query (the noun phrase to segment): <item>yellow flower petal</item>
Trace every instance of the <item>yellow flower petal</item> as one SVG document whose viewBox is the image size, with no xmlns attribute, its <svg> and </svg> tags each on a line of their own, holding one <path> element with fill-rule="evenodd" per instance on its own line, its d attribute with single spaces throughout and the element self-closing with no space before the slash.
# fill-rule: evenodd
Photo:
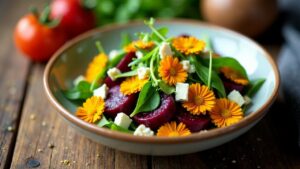
<svg viewBox="0 0 300 169">
<path fill-rule="evenodd" d="M 225 98 L 221 98 L 223 99 L 217 99 L 215 107 L 214 107 L 210 113 L 210 117 L 211 117 L 213 123 L 218 127 L 224 127 L 229 126 L 238 122 L 243 118 L 243 113 L 241 107 L 236 103 Z"/>
<path fill-rule="evenodd" d="M 175 49 L 180 52 L 186 55 L 198 54 L 202 51 L 204 50 L 205 46 L 205 42 L 196 38 L 191 36 L 189 37 L 184 37 L 180 36 L 182 37 L 178 37 L 174 39 L 173 38 L 172 44 Z"/>
<path fill-rule="evenodd" d="M 243 77 L 240 73 L 228 67 L 224 67 L 220 69 L 220 72 L 228 79 L 229 79 L 234 82 L 238 84 L 244 85 L 248 85 L 249 83 L 249 81 Z"/>
<path fill-rule="evenodd" d="M 157 132 L 157 136 L 166 136 L 170 137 L 181 136 L 186 136 L 191 134 L 190 130 L 185 127 L 187 126 L 183 123 L 181 123 L 177 126 L 176 122 L 173 121 L 173 122 L 166 123 L 159 128 Z"/>
<path fill-rule="evenodd" d="M 198 83 L 197 83 L 189 86 L 188 101 L 183 102 L 182 106 L 187 109 L 190 113 L 194 115 L 198 115 L 202 114 L 205 115 L 206 113 L 206 111 L 211 111 L 215 104 L 215 97 L 213 91 L 209 90 L 209 89 L 207 86 L 201 85 Z"/>
<path fill-rule="evenodd" d="M 91 63 L 89 65 L 86 72 L 85 78 L 89 83 L 93 82 L 95 78 L 96 78 L 99 73 L 100 72 L 104 69 L 107 63 L 108 59 L 108 58 L 105 54 L 101 53 L 99 55 L 95 56 Z"/>
<path fill-rule="evenodd" d="M 138 78 L 138 76 L 127 77 L 121 84 L 120 87 L 120 92 L 124 94 L 124 95 L 128 95 L 139 92 L 139 90 L 140 92 L 142 88 L 148 81 L 148 79 L 142 79 L 142 80 Z"/>
<path fill-rule="evenodd" d="M 129 44 L 128 45 L 124 47 L 124 51 L 128 53 L 131 52 L 135 52 L 139 49 L 143 49 L 145 50 L 150 49 L 154 46 L 154 42 L 150 41 L 151 42 L 145 42 L 141 40 L 136 40 L 138 41 L 134 41 Z"/>
<path fill-rule="evenodd" d="M 85 103 L 83 103 L 83 107 L 80 107 L 77 109 L 76 116 L 83 120 L 88 122 L 90 123 L 94 123 L 102 118 L 102 115 L 104 111 L 105 106 L 105 102 L 104 101 L 101 97 L 93 96 L 91 98 L 87 99 Z"/>
</svg>

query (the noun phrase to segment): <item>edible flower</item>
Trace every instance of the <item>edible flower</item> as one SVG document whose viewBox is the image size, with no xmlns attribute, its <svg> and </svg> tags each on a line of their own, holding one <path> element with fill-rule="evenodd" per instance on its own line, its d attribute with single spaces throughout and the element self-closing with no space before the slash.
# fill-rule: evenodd
<svg viewBox="0 0 300 169">
<path fill-rule="evenodd" d="M 131 52 L 135 52 L 139 49 L 143 49 L 145 50 L 150 49 L 155 45 L 154 42 L 150 41 L 149 42 L 145 42 L 142 40 L 136 40 L 138 41 L 134 41 L 129 44 L 128 45 L 124 47 L 124 51 L 128 53 Z"/>
<path fill-rule="evenodd" d="M 241 85 L 248 85 L 249 81 L 245 78 L 238 72 L 228 67 L 224 67 L 220 69 L 220 72 L 228 79 L 229 79 L 234 82 Z"/>
<path fill-rule="evenodd" d="M 236 103 L 225 98 L 221 98 L 216 100 L 216 104 L 215 106 L 210 113 L 210 117 L 211 117 L 213 123 L 218 127 L 224 127 L 229 126 L 240 121 L 243 117 L 243 113 L 241 107 Z"/>
<path fill-rule="evenodd" d="M 173 38 L 172 44 L 175 49 L 180 52 L 186 55 L 189 55 L 198 54 L 205 49 L 205 42 L 196 38 L 191 36 L 187 37 L 186 37 L 180 36 L 182 37 L 178 37 L 174 39 Z"/>
<path fill-rule="evenodd" d="M 188 75 L 186 70 L 184 70 L 184 69 L 178 58 L 170 56 L 168 56 L 166 57 L 160 61 L 160 65 L 158 69 L 159 75 L 162 79 L 164 81 L 168 84 L 170 85 L 174 85 L 179 82 L 185 82 L 187 78 Z"/>
<path fill-rule="evenodd" d="M 104 111 L 105 106 L 105 102 L 104 101 L 101 97 L 93 96 L 91 98 L 87 99 L 85 103 L 83 103 L 83 107 L 80 107 L 77 109 L 76 116 L 85 121 L 90 123 L 94 123 L 102 118 L 102 115 Z"/>
<path fill-rule="evenodd" d="M 107 63 L 108 59 L 107 55 L 103 54 L 105 53 L 100 53 L 99 55 L 95 56 L 91 63 L 89 64 L 85 75 L 85 79 L 89 82 L 93 82 L 99 73 L 100 72 L 104 69 Z"/>
<path fill-rule="evenodd" d="M 187 109 L 190 113 L 194 115 L 198 115 L 202 114 L 205 115 L 206 113 L 206 111 L 211 111 L 215 104 L 215 96 L 213 92 L 208 87 L 204 85 L 200 85 L 199 83 L 196 83 L 189 86 L 188 97 L 188 101 L 183 102 L 182 106 Z"/>
<path fill-rule="evenodd" d="M 178 124 L 174 121 L 171 122 L 167 123 L 166 123 L 159 128 L 157 132 L 157 136 L 166 136 L 171 137 L 182 136 L 186 136 L 191 134 L 190 130 L 188 129 L 184 123 L 180 123 L 177 125 Z"/>
<path fill-rule="evenodd" d="M 144 79 L 139 79 L 138 76 L 127 77 L 121 84 L 120 87 L 120 92 L 125 95 L 130 95 L 134 93 L 136 93 L 140 91 L 141 91 L 142 87 L 148 82 L 148 78 Z"/>
</svg>

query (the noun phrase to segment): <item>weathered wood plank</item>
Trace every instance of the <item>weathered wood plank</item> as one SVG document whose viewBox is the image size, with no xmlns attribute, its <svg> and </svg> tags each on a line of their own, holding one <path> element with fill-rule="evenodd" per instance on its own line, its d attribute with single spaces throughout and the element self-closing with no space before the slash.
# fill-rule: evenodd
<svg viewBox="0 0 300 169">
<path fill-rule="evenodd" d="M 13 1 L 0 1 L 0 26 L 1 30 L 0 47 L 0 89 L 1 93 L 0 102 L 0 169 L 4 168 L 9 166 L 14 146 L 15 139 L 18 128 L 20 110 L 22 106 L 22 102 L 25 91 L 26 82 L 26 78 L 29 70 L 30 63 L 26 58 L 22 57 L 20 53 L 16 51 L 13 41 L 13 30 L 16 23 L 20 16 L 24 14 L 28 8 L 26 3 L 20 3 L 20 0 L 15 0 Z M 34 0 L 28 0 L 29 3 Z"/>
<path fill-rule="evenodd" d="M 29 161 L 36 160 L 40 163 L 40 168 L 63 168 L 67 167 L 74 168 L 114 168 L 115 156 L 114 150 L 103 146 L 92 141 L 80 135 L 66 124 L 49 103 L 43 90 L 42 79 L 44 65 L 35 65 L 30 79 L 28 93 L 24 106 L 20 126 L 20 130 L 18 136 L 11 168 L 18 169 L 28 168 Z M 49 147 L 53 143 L 53 148 Z"/>
</svg>

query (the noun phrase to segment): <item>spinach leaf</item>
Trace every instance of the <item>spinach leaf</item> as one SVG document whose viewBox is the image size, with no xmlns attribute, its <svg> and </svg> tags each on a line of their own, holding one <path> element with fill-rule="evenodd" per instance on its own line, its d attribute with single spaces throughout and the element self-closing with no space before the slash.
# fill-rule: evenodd
<svg viewBox="0 0 300 169">
<path fill-rule="evenodd" d="M 124 32 L 122 33 L 121 34 L 121 44 L 120 45 L 122 49 L 124 47 L 131 43 L 132 40 L 129 34 Z"/>
<path fill-rule="evenodd" d="M 155 109 L 159 106 L 160 102 L 160 97 L 158 93 L 154 87 L 152 86 L 152 82 L 147 82 L 143 87 L 139 95 L 136 106 L 134 110 L 130 115 L 130 117 L 132 117 L 140 112 L 144 112 L 151 111 Z"/>
<path fill-rule="evenodd" d="M 161 79 L 158 83 L 159 89 L 165 93 L 165 94 L 169 95 L 175 92 L 175 87 L 171 86 L 170 86 L 163 81 Z"/>
<path fill-rule="evenodd" d="M 103 114 L 102 117 L 100 121 L 98 122 L 97 126 L 102 127 L 107 126 L 105 127 L 109 127 L 112 125 L 110 124 L 114 122 L 107 120 L 107 119 Z"/>
<path fill-rule="evenodd" d="M 245 69 L 244 68 L 236 59 L 229 57 L 220 57 L 218 58 L 213 58 L 212 63 L 213 61 L 213 65 L 212 65 L 215 70 L 218 70 L 223 67 L 229 67 L 234 70 L 240 73 L 240 75 L 248 80 L 248 76 Z M 207 67 L 209 64 L 209 59 L 204 59 L 204 63 Z"/>
<path fill-rule="evenodd" d="M 168 31 L 169 31 L 167 27 L 163 27 L 156 30 L 161 34 L 161 36 L 165 37 L 167 35 Z M 161 42 L 162 40 L 161 39 L 157 34 L 153 33 L 152 32 L 151 37 L 153 41 Z"/>
<path fill-rule="evenodd" d="M 206 67 L 199 62 L 195 57 L 196 56 L 192 56 L 191 58 L 190 56 L 191 63 L 194 64 L 196 71 L 196 73 L 201 80 L 205 85 L 208 85 L 209 73 L 209 68 Z M 211 73 L 211 86 L 217 90 L 219 94 L 220 97 L 226 97 L 225 89 L 222 81 L 219 77 L 217 73 L 216 72 L 212 70 Z"/>
<path fill-rule="evenodd" d="M 257 93 L 260 88 L 261 88 L 265 81 L 265 79 L 258 79 L 250 82 L 250 89 L 249 87 L 246 93 L 247 96 L 252 97 Z"/>
<path fill-rule="evenodd" d="M 127 129 L 117 125 L 115 123 L 111 123 L 113 124 L 110 126 L 111 131 L 112 130 L 118 131 L 131 134 L 134 132 Z"/>
<path fill-rule="evenodd" d="M 101 119 L 98 123 L 97 126 L 102 127 L 106 127 L 112 130 L 123 132 L 128 133 L 133 133 L 133 131 L 126 129 L 120 126 L 119 126 L 112 121 L 111 120 L 107 120 L 107 118 L 103 115 Z"/>
<path fill-rule="evenodd" d="M 92 96 L 93 94 L 90 90 L 90 88 L 91 84 L 85 81 L 82 81 L 80 82 L 73 88 L 69 90 L 63 92 L 66 97 L 71 100 L 87 99 L 88 98 Z"/>
</svg>

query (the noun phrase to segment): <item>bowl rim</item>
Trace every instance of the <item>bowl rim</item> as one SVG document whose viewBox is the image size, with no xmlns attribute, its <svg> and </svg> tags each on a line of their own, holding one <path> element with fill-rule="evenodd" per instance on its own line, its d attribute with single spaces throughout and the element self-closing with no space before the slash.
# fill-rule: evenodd
<svg viewBox="0 0 300 169">
<path fill-rule="evenodd" d="M 144 24 L 140 21 L 132 21 L 128 23 L 124 24 L 112 24 L 91 30 L 78 36 L 64 44 L 51 58 L 46 67 L 44 71 L 43 81 L 44 87 L 47 97 L 51 103 L 58 111 L 60 115 L 70 122 L 77 126 L 94 134 L 99 135 L 103 137 L 107 137 L 111 139 L 115 139 L 128 142 L 141 143 L 148 144 L 146 143 L 157 144 L 175 144 L 190 143 L 213 139 L 224 135 L 232 133 L 247 126 L 263 117 L 266 114 L 267 110 L 275 100 L 278 95 L 278 92 L 280 80 L 279 72 L 276 64 L 274 60 L 268 52 L 256 42 L 245 36 L 229 29 L 209 24 L 201 21 L 189 19 L 161 19 L 156 22 L 161 24 L 168 23 L 172 23 L 194 25 L 225 32 L 227 34 L 234 36 L 238 36 L 244 40 L 249 41 L 263 54 L 271 65 L 275 76 L 275 85 L 271 95 L 268 99 L 257 111 L 253 112 L 245 117 L 239 122 L 230 126 L 222 128 L 215 128 L 205 132 L 194 133 L 188 136 L 182 137 L 146 137 L 136 136 L 128 134 L 110 130 L 105 128 L 101 128 L 93 124 L 91 124 L 80 119 L 63 107 L 57 100 L 52 93 L 50 89 L 48 81 L 49 79 L 50 71 L 56 61 L 59 57 L 63 51 L 72 46 L 80 41 L 90 37 L 96 33 L 105 33 L 105 32 L 122 28 L 130 27 Z"/>
</svg>

